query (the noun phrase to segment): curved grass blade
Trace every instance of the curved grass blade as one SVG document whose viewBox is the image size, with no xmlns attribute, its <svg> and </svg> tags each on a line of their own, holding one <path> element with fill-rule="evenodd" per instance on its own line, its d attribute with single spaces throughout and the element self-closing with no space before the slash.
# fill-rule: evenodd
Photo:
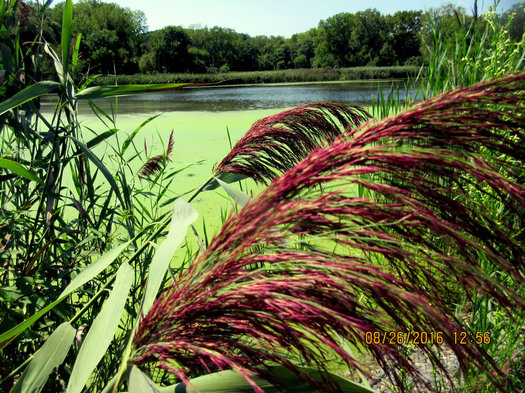
<svg viewBox="0 0 525 393">
<path fill-rule="evenodd" d="M 95 368 L 109 346 L 117 328 L 126 302 L 128 293 L 134 278 L 134 271 L 125 261 L 119 268 L 111 294 L 103 306 L 101 311 L 93 322 L 77 356 L 68 384 L 67 393 L 80 393 L 87 382 L 90 375 Z"/>
<path fill-rule="evenodd" d="M 64 7 L 63 14 L 62 24 L 61 41 L 62 54 L 63 76 L 65 77 L 67 74 L 69 62 L 69 58 L 71 50 L 72 24 L 73 12 L 73 4 L 72 0 L 66 0 Z M 64 79 L 64 84 L 66 82 Z"/>
<path fill-rule="evenodd" d="M 241 191 L 237 189 L 232 187 L 223 181 L 218 178 L 215 178 L 216 180 L 220 185 L 233 200 L 241 207 L 243 207 L 249 202 L 250 198 L 248 195 Z"/>
<path fill-rule="evenodd" d="M 232 392 L 241 393 L 254 393 L 254 386 L 247 382 L 246 378 L 238 372 L 233 370 L 227 370 L 206 375 L 190 380 L 188 387 L 181 383 L 173 387 L 160 388 L 160 393 L 228 393 Z M 279 382 L 278 386 L 258 376 L 250 377 L 257 386 L 265 393 L 316 393 L 319 391 L 317 387 L 311 385 L 298 378 L 294 373 L 281 366 L 270 368 L 273 380 Z M 335 381 L 340 388 L 341 393 L 377 393 L 376 391 L 359 384 L 333 374 L 331 374 L 329 378 Z M 329 376 L 323 375 L 317 370 L 310 368 L 300 368 L 318 382 L 322 384 Z"/>
<path fill-rule="evenodd" d="M 184 238 L 188 228 L 191 224 L 195 222 L 198 217 L 197 211 L 187 202 L 181 198 L 176 201 L 173 211 L 171 223 L 167 238 L 161 243 L 156 252 L 150 265 L 147 284 L 144 296 L 142 312 L 144 315 L 148 312 L 156 297 L 171 260 L 176 250 Z"/>
<path fill-rule="evenodd" d="M 34 181 L 42 185 L 44 184 L 42 180 L 30 171 L 20 164 L 10 159 L 4 158 L 0 158 L 0 168 L 4 168 L 9 170 L 29 180 Z"/>
<path fill-rule="evenodd" d="M 76 331 L 67 321 L 60 325 L 51 335 L 43 345 L 37 352 L 25 371 L 11 391 L 11 393 L 37 393 L 41 391 L 54 368 L 62 364 L 73 342 Z"/>
<path fill-rule="evenodd" d="M 154 382 L 136 366 L 132 366 L 130 374 L 129 383 L 129 393 L 160 393 L 160 390 L 158 386 L 156 386 Z"/>
<path fill-rule="evenodd" d="M 98 135 L 92 139 L 88 142 L 87 142 L 86 146 L 90 149 L 92 148 L 101 142 L 105 140 L 113 135 L 119 131 L 119 129 L 113 128 Z"/>
<path fill-rule="evenodd" d="M 122 204 L 122 206 L 126 206 L 122 198 L 119 188 L 116 183 L 113 177 L 109 171 L 102 162 L 86 145 L 75 138 L 69 135 L 68 138 L 72 139 L 78 146 L 86 155 L 99 169 L 102 173 L 112 188 L 115 192 L 118 198 Z"/>
<path fill-rule="evenodd" d="M 42 81 L 34 84 L 24 89 L 18 93 L 4 101 L 0 105 L 0 115 L 21 105 L 27 102 L 39 97 L 52 91 L 61 85 L 60 83 L 52 81 Z"/>
<path fill-rule="evenodd" d="M 72 71 L 74 71 L 75 70 L 78 63 L 79 54 L 79 50 L 81 39 L 82 34 L 80 33 L 79 33 L 76 38 L 74 42 L 73 52 L 72 57 Z"/>
<path fill-rule="evenodd" d="M 239 173 L 225 172 L 221 172 L 217 174 L 211 179 L 203 186 L 202 191 L 207 191 L 217 189 L 220 185 L 216 179 L 219 179 L 226 183 L 232 183 L 243 180 L 248 178 L 248 176 Z"/>
<path fill-rule="evenodd" d="M 90 265 L 74 278 L 61 294 L 58 299 L 51 303 L 16 326 L 4 333 L 0 335 L 0 349 L 6 345 L 22 332 L 29 327 L 43 315 L 53 308 L 63 300 L 72 292 L 96 276 L 114 261 L 120 254 L 129 245 L 130 241 L 114 248 L 103 255 L 96 261 Z"/>
<path fill-rule="evenodd" d="M 121 150 L 121 155 L 123 155 L 131 143 L 138 132 L 147 124 L 158 117 L 161 114 L 157 114 L 147 119 L 135 129 L 127 139 L 123 142 Z"/>
<path fill-rule="evenodd" d="M 105 86 L 96 86 L 88 88 L 77 93 L 76 96 L 79 99 L 91 99 L 107 97 L 114 97 L 141 94 L 149 92 L 167 91 L 169 90 L 178 89 L 189 86 L 194 86 L 197 84 L 187 83 L 170 83 L 168 84 L 151 84 L 133 85 L 111 86 L 103 85 Z"/>
</svg>

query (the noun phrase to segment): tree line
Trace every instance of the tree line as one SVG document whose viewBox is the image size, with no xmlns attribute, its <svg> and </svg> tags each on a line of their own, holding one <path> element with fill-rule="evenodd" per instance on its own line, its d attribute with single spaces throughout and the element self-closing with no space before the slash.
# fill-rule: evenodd
<svg viewBox="0 0 525 393">
<path fill-rule="evenodd" d="M 317 27 L 287 38 L 280 36 L 252 36 L 237 32 L 229 28 L 193 26 L 186 28 L 179 26 L 168 26 L 156 31 L 148 31 L 146 18 L 143 12 L 96 0 L 81 0 L 75 7 L 73 19 L 73 33 L 80 36 L 80 56 L 78 69 L 83 73 L 121 74 L 182 72 L 203 73 L 304 68 L 328 68 L 366 66 L 420 65 L 426 61 L 425 43 L 431 30 L 431 23 L 440 23 L 440 28 L 452 35 L 460 28 L 475 28 L 481 31 L 485 23 L 474 8 L 472 15 L 464 9 L 450 4 L 426 12 L 418 11 L 399 11 L 392 15 L 384 15 L 374 8 L 354 13 L 340 13 L 319 22 Z M 52 45 L 60 42 L 61 17 L 64 3 L 59 3 L 51 8 L 42 7 L 36 3 L 26 2 L 25 7 L 20 7 L 21 31 L 30 41 L 35 29 L 42 25 L 45 39 Z M 510 34 L 514 40 L 521 40 L 525 18 L 523 1 L 501 15 L 503 23 L 511 19 Z"/>
</svg>

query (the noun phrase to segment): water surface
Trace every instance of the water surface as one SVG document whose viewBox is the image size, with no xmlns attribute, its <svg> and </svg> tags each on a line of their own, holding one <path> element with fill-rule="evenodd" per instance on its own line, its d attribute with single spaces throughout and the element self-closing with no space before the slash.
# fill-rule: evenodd
<svg viewBox="0 0 525 393">
<path fill-rule="evenodd" d="M 118 98 L 118 114 L 195 111 L 209 111 L 213 112 L 259 110 L 293 107 L 297 105 L 323 101 L 362 105 L 366 106 L 370 105 L 373 97 L 377 97 L 380 89 L 387 93 L 394 86 L 398 86 L 401 98 L 405 97 L 406 93 L 402 81 L 361 81 L 357 82 L 292 84 L 253 85 L 225 87 L 221 86 L 198 88 L 189 88 L 157 93 L 150 93 Z M 96 100 L 97 105 L 110 112 L 115 99 Z M 52 110 L 52 101 L 44 100 L 42 104 L 45 110 Z M 86 103 L 82 103 L 80 109 L 81 113 L 87 113 L 91 110 Z M 416 89 L 409 89 L 410 96 L 414 95 Z"/>
</svg>

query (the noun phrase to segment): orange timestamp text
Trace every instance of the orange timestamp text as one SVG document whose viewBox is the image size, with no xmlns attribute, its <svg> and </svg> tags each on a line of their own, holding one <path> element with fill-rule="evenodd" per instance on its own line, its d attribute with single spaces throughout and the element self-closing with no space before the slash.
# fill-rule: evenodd
<svg viewBox="0 0 525 393">
<path fill-rule="evenodd" d="M 443 344 L 445 340 L 445 336 L 443 332 L 439 331 L 367 331 L 365 334 L 365 343 L 369 345 L 372 344 L 408 345 L 406 344 L 421 345 L 434 344 L 439 345 Z M 489 331 L 477 331 L 472 333 L 465 331 L 458 331 L 449 336 L 449 340 L 452 340 L 454 344 L 465 345 L 471 343 L 476 343 L 477 345 L 486 344 L 490 344 L 491 339 Z"/>
</svg>

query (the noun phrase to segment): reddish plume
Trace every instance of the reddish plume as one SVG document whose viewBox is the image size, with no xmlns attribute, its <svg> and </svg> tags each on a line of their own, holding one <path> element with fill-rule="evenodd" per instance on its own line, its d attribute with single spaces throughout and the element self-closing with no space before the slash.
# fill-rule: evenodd
<svg viewBox="0 0 525 393">
<path fill-rule="evenodd" d="M 244 137 L 239 140 L 232 150 L 217 166 L 214 171 L 216 175 L 220 173 L 232 173 L 241 174 L 252 178 L 257 182 L 265 184 L 292 167 L 318 147 L 334 141 L 340 135 L 370 119 L 370 115 L 360 107 L 326 103 L 315 103 L 296 107 L 271 116 L 266 117 L 254 123 Z"/>
<path fill-rule="evenodd" d="M 169 139 L 168 144 L 165 155 L 157 155 L 151 158 L 143 165 L 139 171 L 139 175 L 145 178 L 149 179 L 153 176 L 161 172 L 164 167 L 165 163 L 170 160 L 170 156 L 173 150 L 174 141 L 173 136 L 173 131 L 172 129 Z M 147 153 L 146 144 L 145 146 L 145 150 Z"/>
<path fill-rule="evenodd" d="M 323 371 L 326 367 L 324 353 L 330 348 L 350 366 L 365 371 L 357 359 L 343 349 L 341 340 L 368 350 L 402 390 L 400 366 L 420 382 L 418 371 L 404 356 L 404 346 L 391 345 L 388 341 L 366 343 L 366 332 L 403 331 L 441 332 L 444 343 L 453 350 L 463 371 L 468 367 L 497 370 L 493 360 L 476 343 L 459 344 L 453 334 L 466 328 L 455 316 L 445 297 L 455 288 L 490 296 L 509 310 L 524 310 L 525 299 L 509 285 L 486 273 L 479 261 L 487 261 L 520 285 L 525 282 L 525 236 L 523 232 L 525 201 L 523 174 L 525 155 L 525 73 L 442 94 L 398 115 L 355 129 L 312 153 L 277 180 L 236 214 L 232 214 L 206 250 L 164 291 L 140 323 L 134 339 L 133 363 L 154 363 L 187 382 L 189 372 L 237 369 L 250 381 L 250 374 L 271 378 L 264 366 L 279 363 L 308 380 L 290 359 L 290 355 Z M 432 362 L 448 376 L 439 354 L 439 346 L 420 346 Z M 323 392 L 339 391 L 329 380 L 316 385 Z M 220 168 L 237 165 L 235 157 Z"/>
</svg>

